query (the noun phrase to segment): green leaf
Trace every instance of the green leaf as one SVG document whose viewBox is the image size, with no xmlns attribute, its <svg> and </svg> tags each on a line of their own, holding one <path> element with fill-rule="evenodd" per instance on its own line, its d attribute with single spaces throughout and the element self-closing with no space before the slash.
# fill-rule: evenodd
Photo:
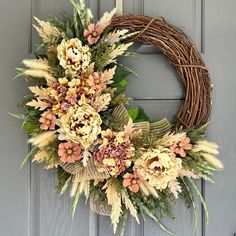
<svg viewBox="0 0 236 236">
<path fill-rule="evenodd" d="M 128 215 L 128 210 L 125 210 L 125 211 L 121 219 L 120 229 L 120 233 L 119 236 L 123 236 L 125 231 L 126 225 L 127 227 Z"/>
<path fill-rule="evenodd" d="M 185 183 L 184 178 L 180 178 L 182 183 L 184 186 L 192 204 L 194 213 L 194 225 L 193 232 L 197 231 L 196 230 L 196 229 L 198 222 L 198 218 L 196 206 L 194 198 L 192 191 L 188 186 L 186 182 Z"/>
<path fill-rule="evenodd" d="M 119 81 L 121 82 L 117 83 L 123 87 L 127 86 L 128 85 L 128 81 L 124 79 L 125 80 Z"/>
<path fill-rule="evenodd" d="M 63 191 L 62 190 L 66 184 L 67 181 L 71 175 L 71 174 L 68 173 L 64 171 L 64 169 L 62 167 L 58 166 L 57 171 L 57 184 L 56 189 L 57 187 L 57 191 L 59 194 Z M 53 157 L 53 159 L 51 159 L 52 163 L 54 160 L 54 156 L 56 156 L 57 160 L 58 160 L 57 152 L 58 146 L 54 145 L 55 149 L 53 148 L 52 150 L 50 147 L 51 151 L 55 154 L 52 154 L 51 157 Z"/>
<path fill-rule="evenodd" d="M 31 133 L 32 133 L 38 130 L 39 126 L 38 123 L 33 123 L 29 121 L 24 121 L 22 124 L 21 128 L 24 132 Z"/>
<path fill-rule="evenodd" d="M 114 96 L 111 102 L 111 104 L 116 106 L 118 105 L 123 105 L 121 104 L 126 105 L 130 104 L 129 103 L 129 100 L 131 99 L 127 98 L 125 94 L 118 94 L 120 95 L 116 95 L 115 98 Z"/>
<path fill-rule="evenodd" d="M 26 156 L 23 161 L 20 167 L 21 170 L 25 164 L 28 160 L 33 154 L 37 149 L 38 151 L 38 147 L 36 145 L 35 148 L 34 146 Z"/>
<path fill-rule="evenodd" d="M 208 225 L 209 217 L 209 215 L 207 207 L 202 195 L 200 191 L 197 186 L 192 179 L 188 178 L 187 178 L 192 185 L 199 197 L 205 212 L 206 222 L 207 226 Z"/>
<path fill-rule="evenodd" d="M 114 88 L 116 88 L 116 93 L 119 93 L 123 91 L 128 84 L 128 81 L 124 79 L 116 83 L 113 83 L 111 86 Z"/>
<path fill-rule="evenodd" d="M 167 233 L 171 235 L 175 235 L 165 227 L 161 222 L 148 208 L 140 201 L 138 201 L 139 205 L 143 210 L 153 221 L 159 225 L 159 227 Z"/>
<path fill-rule="evenodd" d="M 25 72 L 26 70 L 26 68 L 16 68 L 17 71 L 21 72 Z"/>
<path fill-rule="evenodd" d="M 185 130 L 187 134 L 188 138 L 189 137 L 191 141 L 191 143 L 195 144 L 198 140 L 203 139 L 205 136 L 205 132 L 209 124 L 210 123 L 207 123 L 205 124 L 200 127 L 196 129 L 189 129 Z"/>
<path fill-rule="evenodd" d="M 74 8 L 74 23 L 75 35 L 78 39 L 80 36 L 80 31 L 79 28 L 80 30 L 78 19 L 79 21 L 78 16 L 76 11 Z"/>
<path fill-rule="evenodd" d="M 72 219 L 74 217 L 77 206 L 79 201 L 80 195 L 80 189 L 79 187 L 74 198 L 74 200 L 72 206 Z"/>
<path fill-rule="evenodd" d="M 138 116 L 137 116 L 136 120 L 137 122 L 142 121 L 150 121 L 150 120 L 148 116 L 144 111 L 144 109 L 140 107 L 139 110 Z"/>
<path fill-rule="evenodd" d="M 131 74 L 131 72 L 119 65 L 117 65 L 114 77 L 113 76 L 113 80 L 116 84 L 116 82 L 120 82 L 121 81 L 129 75 Z"/>
<path fill-rule="evenodd" d="M 46 59 L 47 57 L 48 56 L 44 53 L 42 53 L 34 52 L 35 57 L 38 59 Z"/>
<path fill-rule="evenodd" d="M 139 108 L 130 108 L 129 110 L 128 108 L 128 113 L 132 120 L 135 121 L 137 117 L 139 112 Z"/>
<path fill-rule="evenodd" d="M 128 112 L 133 121 L 134 122 L 149 121 L 150 121 L 150 120 L 146 113 L 144 112 L 143 108 L 139 107 L 137 108 L 132 108 L 128 110 Z"/>
<path fill-rule="evenodd" d="M 12 116 L 13 117 L 17 118 L 18 119 L 24 120 L 25 119 L 25 115 L 23 114 L 14 114 L 9 112 L 8 114 Z"/>
<path fill-rule="evenodd" d="M 74 38 L 74 34 L 72 29 L 71 28 L 71 23 L 69 19 L 67 20 L 66 29 L 66 33 L 69 38 Z"/>
<path fill-rule="evenodd" d="M 67 189 L 72 178 L 71 179 L 71 175 L 66 181 L 64 185 L 61 190 L 60 195 L 62 195 Z"/>
<path fill-rule="evenodd" d="M 207 181 L 213 184 L 216 182 L 208 176 L 201 173 L 197 175 L 199 175 L 199 177 L 200 177 L 206 181 Z"/>
</svg>

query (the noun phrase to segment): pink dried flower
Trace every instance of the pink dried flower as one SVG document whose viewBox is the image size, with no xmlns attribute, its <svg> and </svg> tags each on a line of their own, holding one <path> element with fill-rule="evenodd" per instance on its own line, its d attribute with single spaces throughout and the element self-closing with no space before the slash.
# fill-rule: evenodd
<svg viewBox="0 0 236 236">
<path fill-rule="evenodd" d="M 139 177 L 137 173 L 137 172 L 132 173 L 134 174 L 128 173 L 127 173 L 122 177 L 124 178 L 123 182 L 123 186 L 127 188 L 127 187 L 131 190 L 129 191 L 135 192 L 135 193 L 139 191 L 139 187 L 138 183 Z"/>
<path fill-rule="evenodd" d="M 174 142 L 174 143 L 170 148 L 171 152 L 177 153 L 178 154 L 182 157 L 186 157 L 186 153 L 185 150 L 190 150 L 192 149 L 192 145 L 190 143 L 190 138 L 185 135 L 180 139 L 182 140 L 178 141 Z"/>
<path fill-rule="evenodd" d="M 43 114 L 42 114 L 40 119 L 39 120 L 40 124 L 41 122 L 40 129 L 43 130 L 54 130 L 55 128 L 56 118 L 53 114 L 49 113 L 45 113 Z"/>
<path fill-rule="evenodd" d="M 95 26 L 95 24 L 89 24 L 88 29 L 85 29 L 84 31 L 84 35 L 87 39 L 90 45 L 97 43 L 98 39 L 99 41 L 100 36 L 103 31 L 103 27 L 99 25 Z"/>
<path fill-rule="evenodd" d="M 87 83 L 92 89 L 97 90 L 101 90 L 105 88 L 106 87 L 105 84 L 106 79 L 105 75 L 101 73 L 100 75 L 98 72 L 94 72 L 93 75 L 90 75 L 87 81 Z"/>
<path fill-rule="evenodd" d="M 81 149 L 79 145 L 79 144 L 74 143 L 70 141 L 67 142 L 59 144 L 58 149 L 58 155 L 60 156 L 60 160 L 63 162 L 68 163 L 73 163 L 81 158 Z"/>
<path fill-rule="evenodd" d="M 76 94 L 72 95 L 72 96 L 69 100 L 69 101 L 71 104 L 72 105 L 76 105 L 78 101 L 77 94 Z"/>
<path fill-rule="evenodd" d="M 61 112 L 67 111 L 69 108 L 70 106 L 71 105 L 66 102 L 62 102 L 61 104 L 60 111 Z"/>
</svg>

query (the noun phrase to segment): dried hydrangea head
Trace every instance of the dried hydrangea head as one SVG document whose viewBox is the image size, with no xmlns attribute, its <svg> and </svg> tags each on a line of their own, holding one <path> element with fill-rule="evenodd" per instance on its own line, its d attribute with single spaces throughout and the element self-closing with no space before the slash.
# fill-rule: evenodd
<svg viewBox="0 0 236 236">
<path fill-rule="evenodd" d="M 82 47 L 82 43 L 79 39 L 75 38 L 71 38 L 73 39 L 67 40 L 63 39 L 61 43 L 59 44 L 57 48 L 58 54 L 58 58 L 60 62 L 60 65 L 65 69 L 67 74 L 69 74 L 73 76 L 77 74 L 84 73 L 90 63 L 91 59 L 91 55 L 89 47 L 87 45 L 83 46 Z"/>
<path fill-rule="evenodd" d="M 97 138 L 101 131 L 101 127 L 100 126 L 102 122 L 102 121 L 99 114 L 94 110 L 94 108 L 87 104 L 83 103 L 80 105 L 75 106 L 69 108 L 67 113 L 61 116 L 59 124 L 60 128 L 59 133 L 60 131 L 59 139 L 64 140 L 70 140 L 76 143 L 80 143 L 84 149 L 86 149 L 97 140 Z"/>
<path fill-rule="evenodd" d="M 177 158 L 176 158 L 175 154 L 171 152 L 168 148 L 164 148 L 160 146 L 159 148 L 147 150 L 143 151 L 143 153 L 141 157 L 135 162 L 135 168 L 138 173 L 140 177 L 147 181 L 152 186 L 158 189 L 163 190 L 161 189 L 166 189 L 168 185 L 168 182 L 174 180 L 178 177 L 178 173 L 179 171 L 182 167 L 182 163 L 181 159 Z"/>
<path fill-rule="evenodd" d="M 102 131 L 102 137 L 100 141 L 100 145 L 97 152 L 95 154 L 95 158 L 99 165 L 103 167 L 103 169 L 107 170 L 111 176 L 117 176 L 132 164 L 131 158 L 134 156 L 134 149 L 133 145 L 130 140 L 128 135 L 124 132 L 114 132 L 109 129 L 108 129 L 104 131 Z"/>
<path fill-rule="evenodd" d="M 91 104 L 91 99 L 93 99 L 95 91 L 93 89 L 85 87 L 84 86 L 83 78 L 78 76 L 69 81 L 67 78 L 59 78 L 57 82 L 53 83 L 52 86 L 47 88 L 47 92 L 49 97 L 48 99 L 49 103 L 52 108 L 52 110 L 56 115 L 61 116 L 72 106 L 78 105 L 82 96 L 87 99 L 87 100 L 83 102 Z"/>
</svg>

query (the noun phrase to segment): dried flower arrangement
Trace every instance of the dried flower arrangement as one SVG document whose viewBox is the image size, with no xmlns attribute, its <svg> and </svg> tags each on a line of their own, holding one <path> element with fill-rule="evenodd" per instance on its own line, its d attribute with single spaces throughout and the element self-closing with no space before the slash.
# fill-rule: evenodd
<svg viewBox="0 0 236 236">
<path fill-rule="evenodd" d="M 115 16 L 116 11 L 106 12 L 100 20 L 96 22 L 90 10 L 86 8 L 84 2 L 76 3 L 71 0 L 74 7 L 74 17 L 65 16 L 61 19 L 54 18 L 49 21 L 43 21 L 35 18 L 38 24 L 35 28 L 43 40 L 35 59 L 28 59 L 23 61 L 25 68 L 19 68 L 19 77 L 23 77 L 32 85 L 28 87 L 31 93 L 23 98 L 21 105 L 25 112 L 17 117 L 23 119 L 22 129 L 30 135 L 29 142 L 33 148 L 23 161 L 22 166 L 33 155 L 33 162 L 44 163 L 46 169 L 56 168 L 58 175 L 58 190 L 61 195 L 69 188 L 74 201 L 72 209 L 74 215 L 81 193 L 90 201 L 90 208 L 98 214 L 110 216 L 115 232 L 120 223 L 121 236 L 123 235 L 129 212 L 139 224 L 139 218 L 148 215 L 165 231 L 172 234 L 161 222 L 159 217 L 172 216 L 172 209 L 176 199 L 181 196 L 185 201 L 188 208 L 192 207 L 196 217 L 194 191 L 198 194 L 207 213 L 206 205 L 195 183 L 196 178 L 214 182 L 211 178 L 215 170 L 223 168 L 222 164 L 215 156 L 218 152 L 218 146 L 206 140 L 204 135 L 207 125 L 211 99 L 210 93 L 211 89 L 209 76 L 202 60 L 193 44 L 183 32 L 167 23 L 162 19 L 152 19 L 148 17 L 127 15 Z M 129 99 L 122 93 L 128 83 L 126 77 L 133 71 L 117 62 L 117 57 L 133 55 L 127 50 L 135 40 L 148 43 L 160 48 L 177 68 L 187 90 L 185 101 L 177 118 L 176 125 L 172 125 L 166 118 L 152 123 L 141 108 L 126 108 Z M 178 48 L 181 53 L 175 53 Z M 176 46 L 174 51 L 171 46 Z"/>
</svg>

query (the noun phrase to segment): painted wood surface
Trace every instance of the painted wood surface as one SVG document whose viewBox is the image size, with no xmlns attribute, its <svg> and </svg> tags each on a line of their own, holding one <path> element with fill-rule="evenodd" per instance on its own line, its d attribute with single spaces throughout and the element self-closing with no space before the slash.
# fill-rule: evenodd
<svg viewBox="0 0 236 236">
<path fill-rule="evenodd" d="M 18 80 L 10 80 L 15 74 L 14 68 L 20 65 L 21 60 L 31 55 L 39 39 L 31 26 L 34 15 L 40 18 L 44 18 L 59 15 L 60 11 L 71 12 L 72 8 L 67 0 L 26 0 L 16 1 L 0 0 L 0 49 L 1 53 L 0 66 L 0 97 L 1 111 L 0 115 L 1 151 L 0 180 L 1 195 L 0 200 L 0 235 L 21 236 L 112 236 L 112 229 L 109 218 L 90 213 L 82 198 L 73 221 L 71 217 L 71 201 L 68 195 L 60 197 L 54 191 L 56 183 L 54 171 L 46 171 L 40 166 L 28 164 L 23 170 L 19 171 L 20 162 L 27 152 L 26 136 L 18 129 L 20 122 L 10 117 L 7 112 L 16 112 L 15 103 L 26 91 L 24 84 Z M 235 157 L 236 149 L 234 143 L 236 130 L 235 121 L 236 80 L 234 78 L 234 54 L 236 54 L 236 33 L 234 13 L 236 6 L 235 0 L 175 0 L 124 0 L 124 11 L 139 14 L 145 14 L 153 17 L 164 16 L 167 20 L 181 28 L 191 36 L 205 59 L 211 73 L 214 86 L 212 120 L 208 134 L 209 138 L 221 144 L 221 157 L 225 165 L 225 170 L 215 175 L 216 185 L 199 183 L 205 196 L 209 208 L 210 218 L 209 224 L 206 228 L 200 204 L 197 204 L 199 216 L 199 224 L 196 232 L 192 233 L 193 223 L 193 216 L 180 201 L 175 211 L 176 221 L 164 220 L 165 224 L 179 236 L 232 236 L 236 231 L 236 200 L 235 173 L 236 165 Z M 184 97 L 183 87 L 174 70 L 163 55 L 159 51 L 148 46 L 135 45 L 141 56 L 121 61 L 137 72 L 139 77 L 130 77 L 127 92 L 133 99 L 131 106 L 141 105 L 153 119 L 158 119 L 166 117 L 172 120 Z M 162 236 L 166 235 L 149 219 L 138 225 L 130 218 L 125 236 Z M 98 18 L 104 11 L 112 9 L 115 5 L 116 0 L 90 0 L 86 2 Z"/>
<path fill-rule="evenodd" d="M 21 59 L 27 57 L 28 51 L 28 30 L 29 24 L 28 12 L 29 4 L 28 0 L 22 0 L 20 4 L 15 1 L 1 0 L 0 5 L 0 56 L 1 54 L 0 65 L 0 135 L 1 139 L 0 144 L 0 194 L 0 235 L 7 235 L 11 236 L 24 235 L 28 235 L 29 225 L 29 198 L 30 168 L 29 164 L 24 170 L 19 171 L 19 167 L 22 159 L 26 154 L 28 148 L 26 142 L 26 136 L 19 129 L 20 125 L 20 121 L 15 119 L 8 114 L 8 112 L 13 112 L 17 113 L 18 111 L 15 105 L 18 100 L 25 92 L 24 85 L 21 81 L 13 80 L 15 73 L 15 67 L 19 67 Z"/>
</svg>

